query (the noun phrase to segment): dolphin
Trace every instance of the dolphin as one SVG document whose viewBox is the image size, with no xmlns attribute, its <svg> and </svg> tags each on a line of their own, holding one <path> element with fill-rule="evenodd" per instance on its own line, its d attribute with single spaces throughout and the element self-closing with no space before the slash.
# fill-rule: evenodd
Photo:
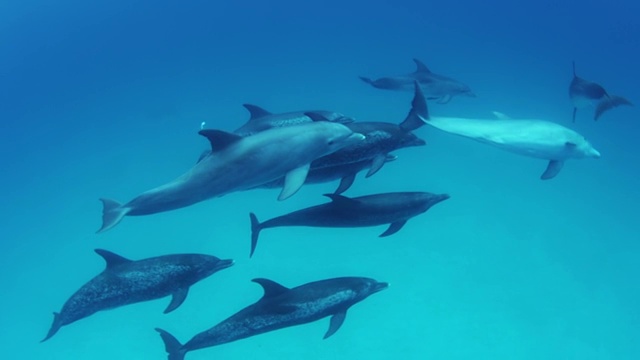
<svg viewBox="0 0 640 360">
<path fill-rule="evenodd" d="M 182 208 L 214 197 L 218 197 L 234 191 L 246 190 L 285 176 L 284 186 L 277 200 L 284 200 L 296 193 L 305 181 L 311 162 L 316 159 L 346 146 L 364 140 L 364 135 L 355 133 L 343 124 L 321 121 L 278 128 L 272 128 L 247 137 L 243 137 L 218 130 L 202 130 L 198 133 L 208 138 L 211 145 L 211 154 L 207 155 L 184 174 L 173 181 L 143 193 L 122 206 L 118 201 L 102 198 L 103 208 L 103 225 L 97 232 L 103 232 L 117 225 L 124 216 L 145 215 Z"/>
<path fill-rule="evenodd" d="M 310 117 L 305 114 L 309 113 L 321 117 L 326 121 L 342 123 L 349 123 L 355 120 L 340 113 L 325 110 L 297 111 L 275 114 L 270 112 L 259 106 L 252 104 L 242 104 L 250 112 L 250 119 L 244 125 L 233 131 L 234 134 L 242 136 L 248 136 L 271 128 L 295 125 L 314 121 Z"/>
<path fill-rule="evenodd" d="M 379 236 L 384 237 L 392 235 L 399 231 L 406 223 L 410 219 L 429 210 L 432 206 L 448 199 L 450 195 L 444 194 L 436 194 L 424 192 L 397 192 L 395 193 L 385 193 L 352 198 L 341 195 L 331 194 L 324 194 L 332 200 L 324 204 L 310 207 L 268 220 L 261 224 L 254 213 L 250 213 L 251 227 L 251 245 L 250 258 L 256 249 L 259 234 L 262 229 L 284 226 L 340 227 L 367 227 L 387 224 L 391 225 Z"/>
<path fill-rule="evenodd" d="M 446 132 L 468 138 L 503 149 L 507 151 L 526 156 L 548 160 L 547 168 L 541 176 L 542 180 L 552 179 L 560 172 L 566 159 L 599 158 L 600 154 L 584 137 L 575 131 L 553 122 L 536 119 L 523 119 L 513 120 L 498 112 L 493 112 L 499 119 L 493 120 L 446 117 L 434 117 L 422 118 L 426 123 L 436 128 Z"/>
<path fill-rule="evenodd" d="M 373 158 L 352 163 L 348 163 L 325 167 L 317 168 L 313 168 L 313 163 L 304 184 L 313 184 L 329 182 L 340 179 L 339 185 L 334 192 L 334 194 L 341 194 L 350 188 L 355 180 L 356 174 L 364 170 L 371 169 L 373 165 Z M 258 186 L 258 188 L 281 188 L 284 182 L 284 178 L 281 178 L 274 181 Z M 388 154 L 385 159 L 385 163 L 397 160 L 397 156 Z"/>
<path fill-rule="evenodd" d="M 606 111 L 621 105 L 627 105 L 632 106 L 632 103 L 623 97 L 608 94 L 606 90 L 599 84 L 581 78 L 576 75 L 575 62 L 573 62 L 573 78 L 570 84 L 569 91 L 570 98 L 574 106 L 572 118 L 574 123 L 575 121 L 576 113 L 579 108 L 587 108 L 585 107 L 596 105 L 594 116 L 594 120 L 598 120 L 601 115 Z"/>
<path fill-rule="evenodd" d="M 477 97 L 471 90 L 469 86 L 451 78 L 431 72 L 427 66 L 419 60 L 414 58 L 413 60 L 416 65 L 416 70 L 411 73 L 397 76 L 383 77 L 375 80 L 361 76 L 360 79 L 366 83 L 376 88 L 390 90 L 413 91 L 414 80 L 419 83 L 429 100 L 437 100 L 438 103 L 443 104 L 448 103 L 454 95 L 463 95 L 471 97 Z"/>
<path fill-rule="evenodd" d="M 198 254 L 178 254 L 162 256 L 133 261 L 103 249 L 97 249 L 94 251 L 106 261 L 106 269 L 85 284 L 66 301 L 59 313 L 54 313 L 54 321 L 48 333 L 42 342 L 51 338 L 61 327 L 87 317 L 99 311 L 116 308 L 122 306 L 145 301 L 153 300 L 172 295 L 172 300 L 164 311 L 165 314 L 177 309 L 186 299 L 189 287 L 219 271 L 233 265 L 233 260 L 222 260 L 214 256 Z"/>
<path fill-rule="evenodd" d="M 330 325 L 324 336 L 324 340 L 336 333 L 342 325 L 351 306 L 388 287 L 388 283 L 377 281 L 373 279 L 361 277 L 340 277 L 313 282 L 292 288 L 288 288 L 274 281 L 262 278 L 258 278 L 251 280 L 263 287 L 264 294 L 259 301 L 243 309 L 211 328 L 196 335 L 186 343 L 182 345 L 171 333 L 159 328 L 154 329 L 161 335 L 169 360 L 183 360 L 187 352 L 223 344 L 272 331 L 313 322 L 331 316 Z"/>
<path fill-rule="evenodd" d="M 423 118 L 428 117 L 428 111 L 424 95 L 420 86 L 414 84 L 414 95 L 411 108 L 408 114 L 400 125 L 386 122 L 354 122 L 345 125 L 355 132 L 365 135 L 365 140 L 342 148 L 332 153 L 313 161 L 311 167 L 315 169 L 331 167 L 368 160 L 372 162 L 365 177 L 370 177 L 380 170 L 387 161 L 390 152 L 403 148 L 425 145 L 425 141 L 416 136 L 413 131 L 424 125 Z"/>
</svg>

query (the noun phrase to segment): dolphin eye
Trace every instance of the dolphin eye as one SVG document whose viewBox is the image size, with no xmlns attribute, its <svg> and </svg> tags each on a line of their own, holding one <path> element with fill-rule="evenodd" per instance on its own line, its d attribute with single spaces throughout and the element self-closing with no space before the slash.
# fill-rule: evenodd
<svg viewBox="0 0 640 360">
<path fill-rule="evenodd" d="M 327 144 L 330 146 L 334 145 L 334 140 L 329 140 Z"/>
</svg>

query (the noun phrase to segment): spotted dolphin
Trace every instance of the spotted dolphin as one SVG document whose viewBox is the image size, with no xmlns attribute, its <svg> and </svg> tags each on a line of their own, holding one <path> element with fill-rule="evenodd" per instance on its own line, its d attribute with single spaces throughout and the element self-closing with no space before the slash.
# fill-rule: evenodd
<svg viewBox="0 0 640 360">
<path fill-rule="evenodd" d="M 169 360 L 183 360 L 187 353 L 196 350 L 224 344 L 272 331 L 313 322 L 331 316 L 329 328 L 325 334 L 324 339 L 328 338 L 337 332 L 344 323 L 347 311 L 354 305 L 372 295 L 387 288 L 389 283 L 379 282 L 371 278 L 355 277 L 340 277 L 313 282 L 292 288 L 288 288 L 274 281 L 262 278 L 253 279 L 252 281 L 262 286 L 264 294 L 260 300 L 245 308 L 211 328 L 196 335 L 185 344 L 181 344 L 175 337 L 165 330 L 156 328 L 164 343 Z"/>
<path fill-rule="evenodd" d="M 313 114 L 327 121 L 342 123 L 349 123 L 354 121 L 354 119 L 343 114 L 331 111 L 323 110 L 316 110 L 296 111 L 281 113 L 272 113 L 259 106 L 252 104 L 242 104 L 250 112 L 250 118 L 244 125 L 233 131 L 234 134 L 242 136 L 248 136 L 271 128 L 288 126 L 311 122 L 313 121 L 306 113 Z"/>
<path fill-rule="evenodd" d="M 471 97 L 475 97 L 469 86 L 449 77 L 433 73 L 424 63 L 417 59 L 413 59 L 416 65 L 416 70 L 411 73 L 403 75 L 383 77 L 375 80 L 361 76 L 360 79 L 366 83 L 376 88 L 390 90 L 413 91 L 414 81 L 418 81 L 428 100 L 437 100 L 438 103 L 444 104 L 449 102 L 453 96 L 462 95 Z"/>
<path fill-rule="evenodd" d="M 119 223 L 124 216 L 145 215 L 182 208 L 214 197 L 218 197 L 232 192 L 250 189 L 284 176 L 284 185 L 278 199 L 283 200 L 295 194 L 304 183 L 312 161 L 344 147 L 364 140 L 364 135 L 355 133 L 343 124 L 321 121 L 270 129 L 245 137 L 218 130 L 202 130 L 198 133 L 210 140 L 211 152 L 199 161 L 187 172 L 173 181 L 143 193 L 124 205 L 114 200 L 102 198 L 103 208 L 103 224 L 98 233 L 106 231 Z"/>
<path fill-rule="evenodd" d="M 106 269 L 85 284 L 66 301 L 59 313 L 54 313 L 54 321 L 47 335 L 42 341 L 50 339 L 61 327 L 87 317 L 97 312 L 135 303 L 163 298 L 172 294 L 172 300 L 165 310 L 165 314 L 177 309 L 184 301 L 191 286 L 217 272 L 233 265 L 233 260 L 222 260 L 214 256 L 198 254 L 178 254 L 161 256 L 133 261 L 103 249 L 98 249 L 94 251 L 106 261 Z"/>
<path fill-rule="evenodd" d="M 503 114 L 494 112 L 498 119 L 487 119 L 440 117 L 434 117 L 422 118 L 426 123 L 436 128 L 446 132 L 475 140 L 479 142 L 491 145 L 516 154 L 547 160 L 549 165 L 541 176 L 542 180 L 553 179 L 561 170 L 566 160 L 588 158 L 599 158 L 600 154 L 585 137 L 575 131 L 553 122 L 537 119 L 511 119 Z"/>
<path fill-rule="evenodd" d="M 584 108 L 596 105 L 594 116 L 594 120 L 598 120 L 601 115 L 606 111 L 621 105 L 633 106 L 631 102 L 624 98 L 619 96 L 609 94 L 601 85 L 584 79 L 577 76 L 575 68 L 575 62 L 573 62 L 573 78 L 570 84 L 569 91 L 570 98 L 574 106 L 572 118 L 575 123 L 576 113 L 579 108 Z"/>
<path fill-rule="evenodd" d="M 332 200 L 327 203 L 306 208 L 259 223 L 255 214 L 250 213 L 251 227 L 251 245 L 250 258 L 256 249 L 259 234 L 263 229 L 286 226 L 334 227 L 339 228 L 366 227 L 389 224 L 388 228 L 379 237 L 390 236 L 401 230 L 408 220 L 427 211 L 433 206 L 449 198 L 449 194 L 436 194 L 424 192 L 398 192 L 394 193 L 384 193 L 351 198 L 342 195 L 330 194 L 324 194 Z"/>
</svg>

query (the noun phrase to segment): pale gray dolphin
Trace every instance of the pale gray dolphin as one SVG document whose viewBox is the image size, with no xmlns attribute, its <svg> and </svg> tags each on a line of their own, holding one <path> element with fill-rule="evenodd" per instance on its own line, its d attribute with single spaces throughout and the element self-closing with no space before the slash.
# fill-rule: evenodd
<svg viewBox="0 0 640 360">
<path fill-rule="evenodd" d="M 573 78 L 570 84 L 569 91 L 570 98 L 574 106 L 572 118 L 574 123 L 575 120 L 577 109 L 596 105 L 594 116 L 594 120 L 598 120 L 601 115 L 606 111 L 621 105 L 627 105 L 632 106 L 632 103 L 623 97 L 608 94 L 606 90 L 599 84 L 581 78 L 576 75 L 575 62 L 573 62 Z"/>
<path fill-rule="evenodd" d="M 217 130 L 202 130 L 198 133 L 208 138 L 211 145 L 211 153 L 203 158 L 187 172 L 173 181 L 144 193 L 123 205 L 113 200 L 102 198 L 103 206 L 103 224 L 98 233 L 103 232 L 117 225 L 124 216 L 145 215 L 182 208 L 214 197 L 218 197 L 231 192 L 250 189 L 285 176 L 284 186 L 277 200 L 283 200 L 293 195 L 304 183 L 312 161 L 318 158 L 365 139 L 364 135 L 354 132 L 342 124 L 322 121 L 270 129 L 245 137 Z"/>
<path fill-rule="evenodd" d="M 338 331 L 343 324 L 348 310 L 354 305 L 362 301 L 371 295 L 388 288 L 389 284 L 369 278 L 357 277 L 343 277 L 312 282 L 293 288 L 289 288 L 271 280 L 260 278 L 251 280 L 263 287 L 264 294 L 260 300 L 253 304 L 248 306 L 211 328 L 196 335 L 183 345 L 171 333 L 156 327 L 164 343 L 169 360 L 183 360 L 187 353 L 196 350 L 224 344 L 276 330 L 308 323 L 331 316 L 329 328 L 325 334 L 324 339 L 329 338 Z"/>
<path fill-rule="evenodd" d="M 582 135 L 557 123 L 536 119 L 524 119 L 512 120 L 500 113 L 494 113 L 500 118 L 495 120 L 445 117 L 436 117 L 422 118 L 426 123 L 443 131 L 468 138 L 522 155 L 548 160 L 548 166 L 540 178 L 546 180 L 555 177 L 561 170 L 566 160 L 570 159 L 593 158 L 599 158 L 600 154 Z"/>
<path fill-rule="evenodd" d="M 416 69 L 414 72 L 404 75 L 384 77 L 375 80 L 361 76 L 360 79 L 376 88 L 380 89 L 410 91 L 414 91 L 414 81 L 417 81 L 421 87 L 427 99 L 434 100 L 441 104 L 448 103 L 453 96 L 460 95 L 475 97 L 469 86 L 451 78 L 431 72 L 426 65 L 417 59 L 413 59 L 416 65 Z"/>
</svg>

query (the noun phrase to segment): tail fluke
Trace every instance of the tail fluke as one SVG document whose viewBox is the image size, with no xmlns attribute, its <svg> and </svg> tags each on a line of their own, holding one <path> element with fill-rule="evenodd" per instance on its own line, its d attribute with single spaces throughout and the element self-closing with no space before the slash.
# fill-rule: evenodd
<svg viewBox="0 0 640 360">
<path fill-rule="evenodd" d="M 422 90 L 420 86 L 417 81 L 414 81 L 415 90 L 414 91 L 414 97 L 412 101 L 412 107 L 404 121 L 399 126 L 406 131 L 412 131 L 424 125 L 429 119 L 429 114 L 428 110 L 427 103 Z"/>
<path fill-rule="evenodd" d="M 608 95 L 603 98 L 598 104 L 595 111 L 594 118 L 597 121 L 602 114 L 607 111 L 618 106 L 623 105 L 634 106 L 631 102 L 624 98 L 619 96 L 612 95 Z"/>
<path fill-rule="evenodd" d="M 57 333 L 57 332 L 61 327 L 63 325 L 60 317 L 60 314 L 54 311 L 53 316 L 54 314 L 54 319 L 51 327 L 49 331 L 46 336 L 41 342 L 43 342 L 49 339 L 54 335 Z"/>
<path fill-rule="evenodd" d="M 255 251 L 257 245 L 259 234 L 261 230 L 262 229 L 261 224 L 254 213 L 250 213 L 251 229 L 251 243 L 250 258 L 252 257 Z"/>
<path fill-rule="evenodd" d="M 116 201 L 109 199 L 101 198 L 100 200 L 103 204 L 103 214 L 102 218 L 103 222 L 102 227 L 96 232 L 99 233 L 104 232 L 116 226 L 129 211 L 129 208 L 123 208 L 121 204 Z"/>
<path fill-rule="evenodd" d="M 185 356 L 186 352 L 182 347 L 183 345 L 172 335 L 168 332 L 164 330 L 159 328 L 154 328 L 160 335 L 163 341 L 165 346 L 165 350 L 168 354 L 168 360 L 183 360 Z"/>
<path fill-rule="evenodd" d="M 369 78 L 360 76 L 358 77 L 364 82 L 373 86 L 374 84 L 373 80 Z"/>
</svg>

